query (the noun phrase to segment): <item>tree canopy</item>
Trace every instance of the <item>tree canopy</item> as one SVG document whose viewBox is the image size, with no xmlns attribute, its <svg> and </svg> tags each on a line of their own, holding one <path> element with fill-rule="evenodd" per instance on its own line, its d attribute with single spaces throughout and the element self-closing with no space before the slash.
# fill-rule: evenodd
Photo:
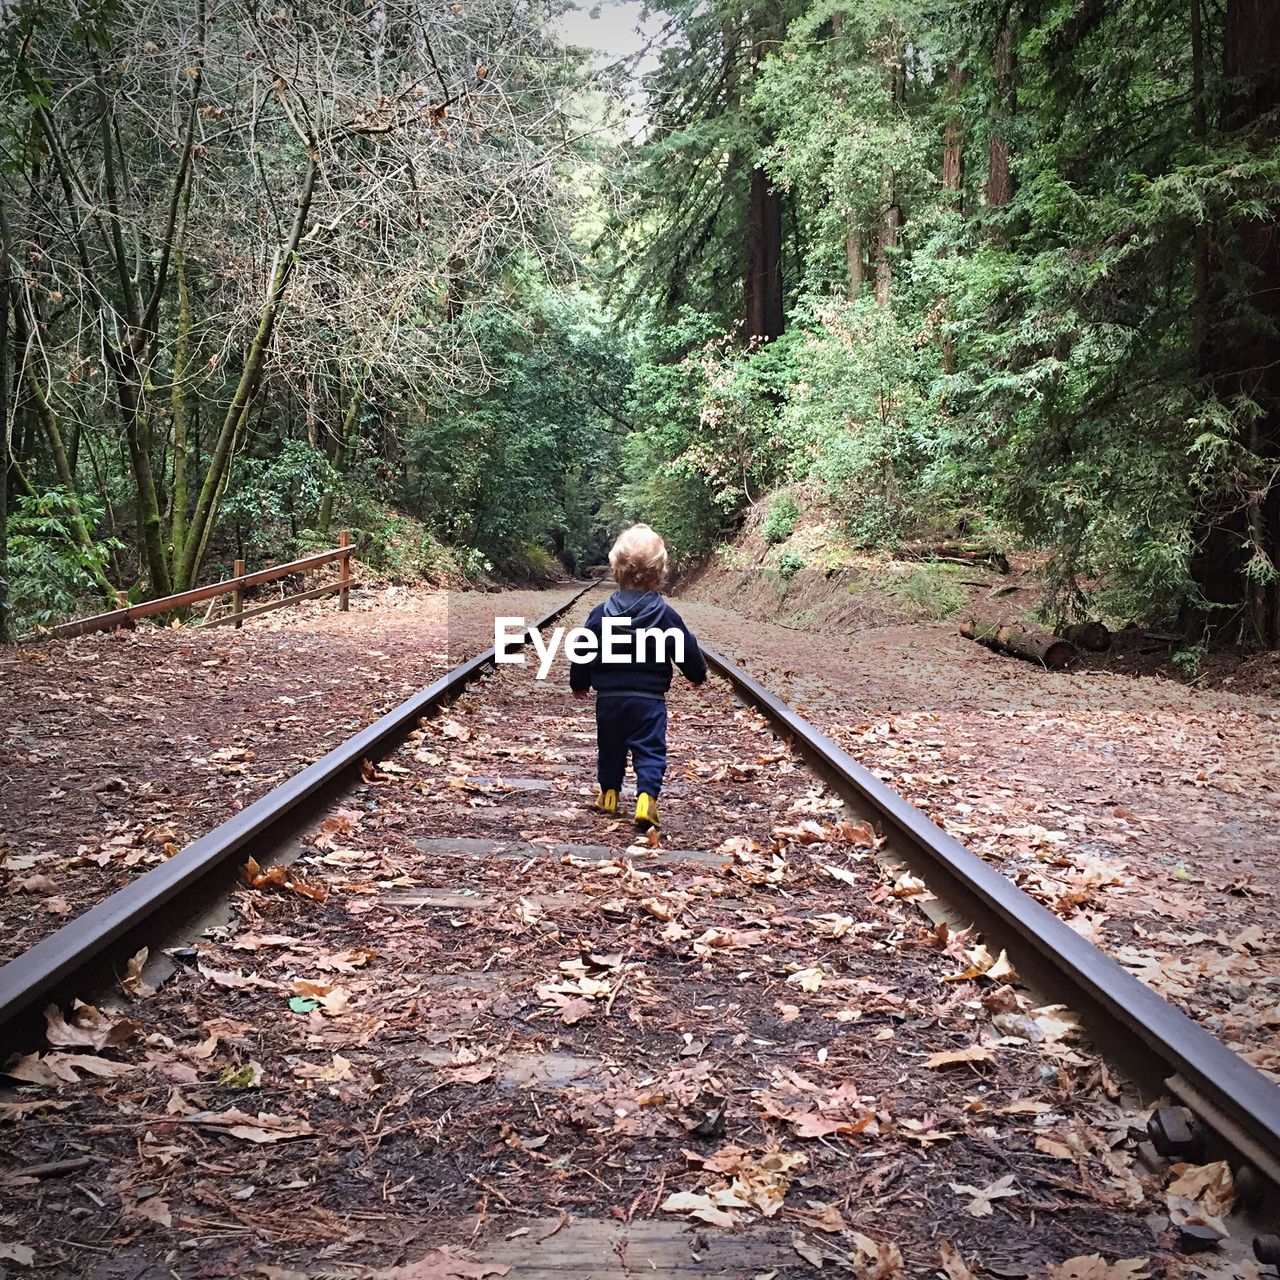
<svg viewBox="0 0 1280 1280">
<path fill-rule="evenodd" d="M 179 591 L 236 555 L 276 556 L 327 542 L 337 522 L 370 533 L 376 556 L 395 520 L 417 521 L 412 566 L 529 572 L 558 554 L 597 559 L 620 520 L 648 517 L 686 559 L 708 551 L 760 503 L 819 503 L 836 513 L 849 544 L 870 549 L 959 525 L 1038 553 L 1048 612 L 1064 619 L 1102 609 L 1254 645 L 1280 646 L 1280 407 L 1277 111 L 1280 107 L 1280 17 L 1266 1 L 929 0 L 675 0 L 649 8 L 658 33 L 638 84 L 560 37 L 561 0 L 323 0 L 230 6 L 211 0 L 19 0 L 0 18 L 0 410 L 7 460 L 0 492 L 0 616 L 11 633 L 125 591 L 135 597 Z"/>
</svg>

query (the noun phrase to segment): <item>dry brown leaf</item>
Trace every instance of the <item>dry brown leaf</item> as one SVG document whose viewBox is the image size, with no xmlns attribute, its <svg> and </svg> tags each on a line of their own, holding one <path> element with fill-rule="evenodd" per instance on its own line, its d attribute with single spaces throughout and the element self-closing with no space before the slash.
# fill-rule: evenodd
<svg viewBox="0 0 1280 1280">
<path fill-rule="evenodd" d="M 985 1217 L 993 1214 L 993 1205 L 995 1200 L 1017 1196 L 1020 1192 L 1013 1184 L 1015 1175 L 1009 1174 L 983 1189 L 965 1184 L 950 1183 L 951 1190 L 958 1193 L 973 1196 L 964 1211 L 972 1217 Z"/>
<path fill-rule="evenodd" d="M 1078 1256 L 1048 1268 L 1047 1280 L 1147 1280 L 1148 1275 L 1149 1259 L 1130 1259 L 1108 1262 L 1100 1254 Z"/>
<path fill-rule="evenodd" d="M 149 948 L 143 947 L 128 960 L 125 974 L 120 981 L 121 990 L 131 998 L 145 998 L 155 994 L 154 988 L 144 982 L 142 974 L 149 957 Z"/>
<path fill-rule="evenodd" d="M 76 1001 L 69 1019 L 64 1019 L 57 1007 L 50 1004 L 45 1010 L 46 1038 L 51 1046 L 62 1048 L 88 1047 L 96 1050 L 122 1045 L 138 1031 L 138 1025 L 128 1020 L 110 1017 L 93 1006 Z"/>
<path fill-rule="evenodd" d="M 4 1069 L 6 1074 L 18 1080 L 51 1088 L 63 1083 L 78 1083 L 81 1078 L 79 1073 L 105 1079 L 117 1078 L 131 1073 L 136 1069 L 133 1065 L 120 1063 L 92 1055 L 55 1052 L 41 1056 L 33 1054 L 21 1058 Z"/>
<path fill-rule="evenodd" d="M 930 1056 L 925 1062 L 925 1067 L 936 1070 L 958 1065 L 992 1062 L 995 1058 L 993 1051 L 985 1046 L 971 1045 L 962 1050 L 938 1052 Z"/>
<path fill-rule="evenodd" d="M 354 1075 L 351 1062 L 339 1054 L 334 1053 L 331 1064 L 327 1066 L 318 1064 L 300 1064 L 294 1067 L 293 1074 L 298 1079 L 323 1083 L 345 1081 L 353 1079 Z"/>
<path fill-rule="evenodd" d="M 153 1222 L 166 1228 L 172 1226 L 172 1217 L 168 1204 L 158 1196 L 154 1196 L 130 1205 L 126 1211 L 129 1216 Z"/>
<path fill-rule="evenodd" d="M 940 1261 L 942 1269 L 949 1280 L 978 1280 L 958 1251 L 946 1241 L 941 1241 L 939 1247 Z"/>
<path fill-rule="evenodd" d="M 35 1255 L 33 1250 L 28 1246 L 15 1242 L 0 1242 L 0 1262 L 6 1262 L 23 1267 L 30 1267 L 34 1265 Z"/>
<path fill-rule="evenodd" d="M 1185 1198 L 1195 1202 L 1204 1213 L 1211 1217 L 1220 1218 L 1231 1212 L 1235 1205 L 1236 1191 L 1231 1167 L 1223 1160 L 1204 1165 L 1180 1164 L 1173 1166 L 1173 1172 L 1179 1176 L 1166 1188 L 1167 1196 Z"/>
<path fill-rule="evenodd" d="M 663 1212 L 686 1214 L 713 1225 L 730 1227 L 736 1224 L 738 1216 L 731 1210 L 750 1208 L 748 1204 L 729 1191 L 721 1190 L 705 1194 L 690 1192 L 681 1192 L 670 1194 L 660 1207 Z"/>
<path fill-rule="evenodd" d="M 188 1118 L 188 1122 L 207 1128 L 222 1130 L 232 1135 L 257 1144 L 269 1144 L 309 1135 L 314 1131 L 305 1119 L 275 1115 L 263 1112 L 253 1116 L 233 1108 L 218 1114 L 198 1113 Z"/>
<path fill-rule="evenodd" d="M 249 887 L 257 889 L 278 888 L 301 895 L 322 904 L 328 898 L 328 885 L 306 878 L 291 867 L 277 864 L 264 870 L 253 857 L 249 857 L 243 869 L 243 878 Z"/>
<path fill-rule="evenodd" d="M 248 975 L 239 970 L 219 970 L 198 962 L 197 968 L 200 973 L 218 986 L 231 990 L 258 988 L 276 990 L 280 989 L 280 984 L 269 979 L 264 978 L 255 973 Z"/>
<path fill-rule="evenodd" d="M 74 1104 L 69 1101 L 58 1101 L 50 1099 L 34 1099 L 12 1102 L 0 1103 L 0 1124 L 14 1123 L 29 1115 L 47 1111 L 57 1111 L 70 1109 Z"/>
<path fill-rule="evenodd" d="M 480 1261 L 471 1254 L 451 1247 L 444 1247 L 433 1251 L 417 1261 L 387 1270 L 371 1270 L 364 1273 L 365 1280 L 486 1280 L 490 1277 L 507 1276 L 512 1268 L 508 1266 Z"/>
<path fill-rule="evenodd" d="M 897 1244 L 877 1241 L 855 1231 L 852 1238 L 856 1249 L 855 1264 L 859 1280 L 885 1280 L 902 1274 L 904 1262 Z"/>
<path fill-rule="evenodd" d="M 13 892 L 20 893 L 55 894 L 58 886 L 49 876 L 41 874 L 35 874 L 13 883 Z"/>
<path fill-rule="evenodd" d="M 823 1269 L 826 1254 L 818 1242 L 807 1240 L 799 1234 L 793 1234 L 791 1242 L 792 1247 L 796 1253 L 812 1266 L 820 1271 Z"/>
</svg>

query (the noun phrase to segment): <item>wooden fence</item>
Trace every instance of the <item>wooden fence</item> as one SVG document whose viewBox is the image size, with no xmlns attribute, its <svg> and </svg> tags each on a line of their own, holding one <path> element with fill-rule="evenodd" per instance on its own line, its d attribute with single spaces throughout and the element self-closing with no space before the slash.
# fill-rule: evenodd
<svg viewBox="0 0 1280 1280">
<path fill-rule="evenodd" d="M 351 546 L 349 532 L 339 534 L 338 547 L 246 574 L 243 560 L 235 560 L 233 577 L 205 586 L 57 625 L 26 639 L 69 638 L 130 625 L 137 619 L 178 610 L 194 604 L 230 595 L 232 603 L 230 613 L 198 623 L 199 627 L 225 625 L 241 627 L 244 621 L 302 601 L 338 593 L 340 611 L 348 610 L 350 589 L 359 585 L 352 576 L 351 561 L 355 549 Z M 339 564 L 338 580 L 266 604 L 244 609 L 244 594 L 247 588 L 319 568 L 336 560 Z"/>
</svg>

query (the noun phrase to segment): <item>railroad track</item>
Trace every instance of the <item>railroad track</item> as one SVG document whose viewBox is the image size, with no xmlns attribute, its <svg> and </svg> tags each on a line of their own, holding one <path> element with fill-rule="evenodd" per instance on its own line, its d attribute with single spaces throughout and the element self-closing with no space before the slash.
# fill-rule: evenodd
<svg viewBox="0 0 1280 1280">
<path fill-rule="evenodd" d="M 615 1141 L 629 1144 L 637 1168 L 619 1171 L 610 1155 L 560 1157 L 627 1201 L 626 1224 L 648 1207 L 645 1247 L 660 1264 L 675 1247 L 659 1204 L 672 1170 L 653 1177 L 674 1129 L 711 1143 L 847 1142 L 852 1159 L 804 1155 L 817 1200 L 848 1206 L 875 1185 L 857 1134 L 890 1132 L 902 1150 L 896 1195 L 933 1197 L 939 1184 L 979 1189 L 1001 1163 L 954 1119 L 953 1066 L 972 1090 L 967 1106 L 994 1115 L 1055 1115 L 1052 1104 L 1032 1100 L 1046 1065 L 1025 1049 L 1011 1050 L 982 1078 L 998 1054 L 973 1038 L 976 1000 L 947 1002 L 931 1014 L 921 994 L 952 978 L 957 944 L 915 914 L 978 926 L 993 953 L 1004 948 L 1027 985 L 1077 1012 L 1092 1040 L 1149 1101 L 1167 1093 L 1177 1105 L 1153 1112 L 1146 1159 L 1230 1160 L 1246 1219 L 1260 1230 L 1274 1215 L 1280 1174 L 1280 1089 L 960 845 L 739 668 L 712 652 L 711 666 L 760 722 L 722 694 L 677 693 L 668 822 L 675 849 L 628 847 L 620 829 L 584 836 L 576 790 L 591 777 L 590 727 L 551 692 L 493 664 L 491 650 L 473 658 L 125 890 L 0 970 L 0 1025 L 18 1044 L 41 1005 L 108 987 L 136 947 L 180 937 L 192 913 L 225 886 L 247 857 L 303 846 L 356 783 L 377 800 L 367 855 L 378 867 L 345 886 L 389 945 L 398 926 L 422 940 L 427 959 L 396 958 L 397 981 L 412 992 L 413 1015 L 393 1010 L 385 985 L 360 996 L 389 1046 L 414 1046 L 387 1073 L 430 1070 L 442 1098 L 479 1087 L 498 1121 L 499 1149 L 523 1169 L 516 1183 L 495 1172 L 491 1141 L 458 1140 L 442 1164 L 443 1131 L 420 1161 L 447 1186 L 466 1168 L 466 1190 L 489 1212 L 529 1217 L 567 1199 L 530 1127 L 550 1146 L 612 1111 Z M 554 1263 L 516 1275 L 568 1274 L 574 1259 L 616 1245 L 617 1215 L 588 1212 Z M 218 958 L 198 971 L 241 1000 L 275 1000 L 276 979 L 231 978 L 219 965 L 244 953 L 214 930 Z M 1035 1148 L 1021 1157 L 1021 1132 L 1002 1155 L 1020 1184 L 1065 1187 Z M 747 1254 L 724 1250 L 716 1265 L 764 1267 L 777 1241 L 749 1229 Z M 413 733 L 420 770 L 360 775 Z M 808 1213 L 790 1259 L 822 1257 L 824 1234 Z M 307 901 L 263 894 L 263 911 L 295 911 L 279 935 L 299 932 Z M 363 914 L 325 921 L 325 935 L 358 944 Z M 319 1047 L 336 1040 L 326 1009 L 309 1009 L 309 1034 Z M 668 1023 L 682 1030 L 673 1070 L 652 1044 Z M 766 1172 L 737 1175 L 766 1221 Z M 464 957 L 451 940 L 476 936 L 492 951 L 486 964 Z M 446 1224 L 462 1202 L 438 1190 L 424 1204 Z M 414 1036 L 420 1013 L 444 1019 L 425 1048 Z M 414 726 L 457 699 L 444 729 Z M 416 1115 L 397 1128 L 397 1140 L 439 1121 Z M 752 1213 L 709 1205 L 707 1222 L 718 1212 L 745 1228 Z M 813 953 L 814 963 L 784 962 L 761 948 Z M 525 1256 L 489 1239 L 494 1266 Z M 201 990 L 195 970 L 180 964 L 175 986 Z M 198 1126 L 216 1113 L 209 1106 L 171 1123 Z M 1087 1211 L 1070 1225 L 1075 1238 L 1098 1227 Z M 569 1119 L 559 1128 L 543 1114 L 548 1096 Z M 797 758 L 770 745 L 764 725 L 793 745 Z M 1093 1093 L 1056 1105 L 1106 1109 Z M 553 623 L 576 605 L 580 591 L 537 624 Z M 1024 1000 L 1008 1013 L 1020 1024 L 1037 1011 Z M 771 1169 L 772 1187 L 786 1193 L 789 1171 Z M 858 817 L 880 834 L 871 856 Z M 1258 1238 L 1259 1257 L 1273 1262 L 1274 1241 Z M 938 900 L 930 902 L 902 868 L 923 880 Z M 827 1071 L 859 1083 L 828 1087 Z M 1003 1112 L 986 1103 L 1002 1093 L 1012 1098 Z M 993 1274 L 1018 1275 L 1016 1255 Z M 563 1101 L 585 1090 L 595 1102 Z"/>
<path fill-rule="evenodd" d="M 110 974 L 121 957 L 133 954 L 140 945 L 162 941 L 215 894 L 235 880 L 237 869 L 248 858 L 279 847 L 323 810 L 358 775 L 364 760 L 376 760 L 400 744 L 421 718 L 441 708 L 492 666 L 493 650 L 486 650 L 461 664 L 178 853 L 0 968 L 0 1054 L 8 1041 L 19 1043 L 31 1028 L 30 1015 L 37 1005 L 61 994 L 79 995 L 95 986 L 93 967 Z M 589 584 L 532 624 L 540 628 L 555 623 L 591 588 Z"/>
</svg>

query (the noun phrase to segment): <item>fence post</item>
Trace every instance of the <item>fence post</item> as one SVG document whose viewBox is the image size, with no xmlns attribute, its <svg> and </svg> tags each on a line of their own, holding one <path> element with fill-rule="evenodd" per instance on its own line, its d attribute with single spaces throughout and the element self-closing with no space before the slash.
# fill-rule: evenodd
<svg viewBox="0 0 1280 1280">
<path fill-rule="evenodd" d="M 350 564 L 351 558 L 350 549 L 350 536 L 349 531 L 344 530 L 339 533 L 338 542 L 339 549 L 347 549 L 347 553 L 340 558 L 340 572 L 339 609 L 344 612 L 349 610 L 349 584 L 351 580 Z"/>
<path fill-rule="evenodd" d="M 243 624 L 239 616 L 243 613 L 244 599 L 244 592 L 243 587 L 238 580 L 245 574 L 245 561 L 237 558 L 234 562 L 233 571 L 233 577 L 238 581 L 232 592 L 232 613 L 237 619 L 234 624 L 235 629 L 241 629 Z"/>
</svg>

